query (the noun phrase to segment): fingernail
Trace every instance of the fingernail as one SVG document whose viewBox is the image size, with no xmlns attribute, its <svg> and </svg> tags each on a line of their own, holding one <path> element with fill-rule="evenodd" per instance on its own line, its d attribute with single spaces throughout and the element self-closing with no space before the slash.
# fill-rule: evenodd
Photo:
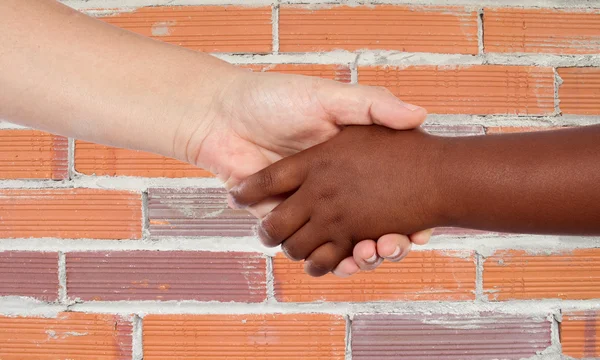
<svg viewBox="0 0 600 360">
<path fill-rule="evenodd" d="M 409 110 L 411 111 L 424 110 L 422 107 L 407 103 L 404 103 L 403 106 Z"/>
<path fill-rule="evenodd" d="M 373 254 L 370 258 L 365 260 L 367 263 L 372 264 L 376 262 L 378 258 L 377 254 L 375 254 L 377 253 Z"/>
<path fill-rule="evenodd" d="M 397 246 L 394 252 L 389 256 L 388 257 L 388 258 L 393 259 L 397 257 L 401 254 L 401 248 Z"/>
<path fill-rule="evenodd" d="M 229 207 L 229 208 L 233 209 L 237 209 L 237 207 L 233 200 L 231 196 L 228 196 L 227 199 L 227 203 Z"/>
<path fill-rule="evenodd" d="M 233 209 L 246 209 L 247 207 L 248 206 L 244 206 L 235 201 L 235 197 L 234 197 L 230 195 L 227 199 L 228 205 Z"/>
</svg>

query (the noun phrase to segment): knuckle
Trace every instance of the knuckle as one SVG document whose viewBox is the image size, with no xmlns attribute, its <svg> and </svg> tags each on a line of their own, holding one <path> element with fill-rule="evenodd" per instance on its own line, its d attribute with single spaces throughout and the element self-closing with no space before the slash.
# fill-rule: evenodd
<svg viewBox="0 0 600 360">
<path fill-rule="evenodd" d="M 330 226 L 340 227 L 338 226 L 342 224 L 343 224 L 345 219 L 345 215 L 344 214 L 340 212 L 337 212 L 329 216 L 328 222 Z"/>
<path fill-rule="evenodd" d="M 261 241 L 265 246 L 270 247 L 275 247 L 279 245 L 281 241 L 278 240 L 278 227 L 273 216 L 268 216 L 261 221 L 258 228 L 258 234 Z"/>
<path fill-rule="evenodd" d="M 320 190 L 317 195 L 317 200 L 324 202 L 328 202 L 334 200 L 338 195 L 338 191 L 336 188 L 330 187 L 325 187 L 321 189 Z"/>
<path fill-rule="evenodd" d="M 305 270 L 307 274 L 313 277 L 320 277 L 325 275 L 329 273 L 332 269 L 326 264 L 318 262 L 312 261 L 310 261 L 305 264 Z"/>
<path fill-rule="evenodd" d="M 281 245 L 282 252 L 291 260 L 295 261 L 299 261 L 304 259 L 304 257 L 300 255 L 298 250 L 297 243 L 296 245 L 293 241 L 287 240 L 285 240 Z"/>
<path fill-rule="evenodd" d="M 321 157 L 313 162 L 312 166 L 315 170 L 322 171 L 331 167 L 332 163 L 332 162 L 330 159 Z"/>
<path fill-rule="evenodd" d="M 262 173 L 258 178 L 258 184 L 261 188 L 266 189 L 272 189 L 274 185 L 275 181 L 274 176 L 272 172 L 267 170 Z"/>
<path fill-rule="evenodd" d="M 377 86 L 377 90 L 381 92 L 386 94 L 393 95 L 393 94 L 387 87 L 383 86 Z"/>
</svg>

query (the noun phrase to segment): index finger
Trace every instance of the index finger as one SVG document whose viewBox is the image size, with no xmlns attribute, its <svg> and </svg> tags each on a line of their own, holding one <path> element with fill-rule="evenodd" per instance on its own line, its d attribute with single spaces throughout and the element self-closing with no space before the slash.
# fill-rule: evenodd
<svg viewBox="0 0 600 360">
<path fill-rule="evenodd" d="M 302 161 L 301 153 L 281 160 L 249 177 L 244 180 L 238 185 L 230 190 L 232 202 L 238 207 L 245 207 L 253 205 L 271 197 L 288 193 L 297 190 L 305 179 L 307 163 Z"/>
</svg>

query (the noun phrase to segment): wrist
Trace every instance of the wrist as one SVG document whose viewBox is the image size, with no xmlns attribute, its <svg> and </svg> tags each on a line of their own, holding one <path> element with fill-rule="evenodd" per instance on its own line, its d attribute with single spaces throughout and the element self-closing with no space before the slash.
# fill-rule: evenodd
<svg viewBox="0 0 600 360">
<path fill-rule="evenodd" d="M 453 173 L 453 162 L 450 154 L 456 145 L 453 138 L 433 136 L 431 155 L 429 157 L 428 167 L 430 190 L 428 198 L 430 202 L 429 208 L 431 209 L 433 223 L 432 227 L 440 227 L 453 226 L 455 220 L 458 203 L 455 195 L 458 190 L 452 177 Z"/>
<path fill-rule="evenodd" d="M 462 150 L 464 138 L 438 137 L 439 144 L 437 154 L 436 165 L 434 168 L 434 184 L 436 204 L 436 215 L 438 226 L 451 227 L 459 226 L 460 220 L 463 216 L 464 210 L 463 188 L 470 186 L 460 176 L 464 170 L 461 166 L 468 157 L 469 153 Z"/>
<path fill-rule="evenodd" d="M 204 168 L 210 171 L 212 166 L 207 155 L 213 151 L 214 144 L 206 140 L 221 128 L 227 127 L 231 116 L 231 104 L 235 102 L 231 97 L 236 93 L 230 89 L 243 77 L 246 70 L 217 60 L 221 62 L 213 66 L 204 65 L 204 73 L 193 81 L 188 89 L 180 89 L 180 94 L 186 99 L 186 105 L 181 108 L 178 117 L 179 123 L 172 139 L 172 147 L 173 157 Z"/>
</svg>

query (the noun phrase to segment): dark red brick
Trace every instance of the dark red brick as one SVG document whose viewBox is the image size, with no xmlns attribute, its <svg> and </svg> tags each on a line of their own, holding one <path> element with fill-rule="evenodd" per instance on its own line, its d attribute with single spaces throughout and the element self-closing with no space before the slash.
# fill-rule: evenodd
<svg viewBox="0 0 600 360">
<path fill-rule="evenodd" d="M 148 251 L 130 251 L 126 252 L 80 252 L 67 254 L 67 286 L 69 297 L 85 300 L 101 300 L 105 301 L 124 300 L 179 300 L 260 302 L 266 299 L 266 261 L 262 255 L 256 253 L 169 251 L 164 252 Z"/>
<path fill-rule="evenodd" d="M 438 315 L 405 315 L 378 314 L 355 316 L 352 325 L 352 356 L 354 360 L 383 360 L 390 359 L 423 360 L 466 360 L 519 359 L 531 357 L 551 345 L 551 333 L 550 322 L 544 319 L 536 319 L 524 316 L 511 316 L 499 314 L 482 314 L 478 316 Z"/>
<path fill-rule="evenodd" d="M 152 237 L 169 236 L 179 237 L 218 236 L 236 236 L 241 237 L 254 235 L 253 228 L 257 221 L 255 217 L 243 210 L 233 210 L 228 208 L 226 199 L 227 194 L 224 188 L 196 188 L 174 189 L 158 188 L 149 190 L 148 198 L 150 233 Z"/>
<path fill-rule="evenodd" d="M 58 297 L 58 254 L 46 252 L 30 252 L 8 251 L 6 252 L 0 252 L 0 296 L 21 296 L 32 297 L 46 301 L 56 301 Z"/>
</svg>

